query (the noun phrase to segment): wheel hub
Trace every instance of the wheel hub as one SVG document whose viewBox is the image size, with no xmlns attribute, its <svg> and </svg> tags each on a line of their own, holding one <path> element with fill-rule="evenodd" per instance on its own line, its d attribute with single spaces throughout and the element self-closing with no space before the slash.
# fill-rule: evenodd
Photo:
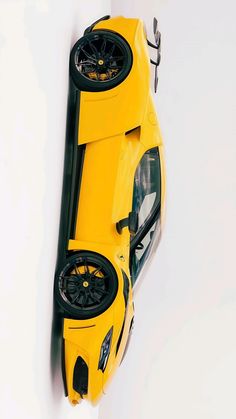
<svg viewBox="0 0 236 419">
<path fill-rule="evenodd" d="M 74 263 L 69 271 L 65 272 L 62 276 L 62 291 L 65 297 L 71 304 L 81 308 L 85 307 L 89 307 L 98 305 L 105 299 L 108 292 L 107 276 L 105 271 L 102 265 L 89 265 L 87 259 L 82 259 L 79 264 Z"/>
<path fill-rule="evenodd" d="M 106 36 L 94 36 L 92 39 L 84 40 L 83 44 L 79 47 L 76 53 L 75 59 L 75 63 L 78 70 L 84 77 L 97 82 L 108 81 L 114 78 L 123 70 L 124 66 L 125 57 L 124 52 L 121 46 L 117 43 L 110 39 Z"/>
</svg>

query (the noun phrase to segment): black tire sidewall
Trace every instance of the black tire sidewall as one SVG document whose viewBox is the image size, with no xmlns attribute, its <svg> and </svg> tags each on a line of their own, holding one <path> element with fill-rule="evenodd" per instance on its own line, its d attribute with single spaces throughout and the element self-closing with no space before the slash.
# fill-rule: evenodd
<svg viewBox="0 0 236 419">
<path fill-rule="evenodd" d="M 133 59 L 132 52 L 130 47 L 126 40 L 120 35 L 114 32 L 107 30 L 95 30 L 87 34 L 83 37 L 79 39 L 73 47 L 70 56 L 70 75 L 74 83 L 79 90 L 84 91 L 98 92 L 101 91 L 109 90 L 115 87 L 125 80 L 129 73 L 132 67 Z M 75 55 L 77 50 L 80 45 L 82 45 L 85 39 L 89 38 L 93 39 L 95 35 L 104 35 L 108 37 L 116 43 L 118 43 L 126 54 L 126 65 L 119 74 L 119 75 L 112 80 L 104 82 L 101 82 L 90 80 L 81 75 L 77 69 L 75 63 Z"/>
<path fill-rule="evenodd" d="M 109 308 L 113 302 L 117 294 L 118 290 L 118 279 L 117 274 L 112 264 L 104 257 L 99 254 L 91 252 L 85 252 L 81 251 L 68 257 L 64 262 L 64 264 L 58 268 L 55 276 L 54 287 L 54 295 L 57 302 L 64 313 L 64 316 L 83 320 L 95 317 L 101 314 Z M 82 258 L 87 257 L 88 262 L 94 262 L 98 264 L 102 264 L 105 268 L 109 274 L 111 278 L 112 284 L 109 294 L 105 300 L 97 307 L 92 309 L 81 309 L 73 307 L 63 299 L 60 293 L 59 286 L 59 278 L 62 272 L 74 262 L 78 261 L 78 258 Z"/>
</svg>

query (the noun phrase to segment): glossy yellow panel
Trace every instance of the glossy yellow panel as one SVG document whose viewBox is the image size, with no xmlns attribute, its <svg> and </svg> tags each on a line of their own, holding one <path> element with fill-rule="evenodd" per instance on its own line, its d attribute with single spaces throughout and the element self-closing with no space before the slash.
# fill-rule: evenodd
<svg viewBox="0 0 236 419">
<path fill-rule="evenodd" d="M 128 42 L 133 52 L 133 63 L 131 71 L 125 80 L 118 86 L 104 92 L 81 92 L 78 143 L 80 144 L 120 134 L 125 132 L 142 124 L 144 117 L 149 93 L 150 79 L 150 64 L 146 40 L 144 34 L 143 25 L 141 21 L 136 19 L 115 18 L 107 21 L 100 22 L 95 28 L 112 30 L 122 35 Z"/>
<path fill-rule="evenodd" d="M 132 49 L 133 65 L 128 77 L 118 86 L 105 92 L 81 92 L 78 138 L 78 144 L 86 143 L 86 148 L 81 183 L 75 236 L 69 240 L 68 250 L 73 251 L 84 250 L 101 254 L 111 262 L 117 274 L 119 286 L 117 295 L 110 308 L 99 316 L 86 320 L 64 319 L 65 358 L 66 374 L 69 399 L 73 404 L 82 398 L 73 388 L 73 371 L 77 357 L 81 356 L 87 364 L 89 369 L 88 394 L 84 396 L 93 404 L 97 403 L 121 361 L 126 346 L 131 321 L 133 316 L 132 290 L 130 290 L 128 305 L 125 309 L 123 289 L 124 285 L 122 270 L 127 274 L 131 286 L 129 267 L 129 250 L 130 236 L 128 228 L 124 228 L 120 236 L 116 230 L 116 223 L 123 218 L 127 217 L 132 207 L 134 175 L 138 164 L 146 150 L 159 145 L 162 174 L 162 208 L 165 192 L 164 160 L 161 134 L 150 88 L 150 61 L 143 24 L 140 20 L 120 17 L 99 22 L 94 29 L 107 29 L 118 33 L 126 39 Z M 112 326 L 113 328 L 112 344 L 107 366 L 104 372 L 97 370 L 102 342 Z M 124 322 L 123 335 L 118 353 L 116 354 L 117 342 Z M 138 128 L 130 133 L 126 132 Z"/>
</svg>

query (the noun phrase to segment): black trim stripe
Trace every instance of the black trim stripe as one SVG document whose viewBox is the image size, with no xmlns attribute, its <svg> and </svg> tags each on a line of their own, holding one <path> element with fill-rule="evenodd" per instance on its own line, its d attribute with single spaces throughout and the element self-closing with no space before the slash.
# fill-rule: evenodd
<svg viewBox="0 0 236 419">
<path fill-rule="evenodd" d="M 69 238 L 73 239 L 75 232 L 78 206 L 80 186 L 82 175 L 84 156 L 86 146 L 82 145 L 78 146 L 78 129 L 80 106 L 80 91 L 75 86 L 70 77 L 69 82 L 69 89 L 67 113 L 66 142 L 65 141 L 64 165 L 63 182 L 61 204 L 61 208 L 59 234 L 58 243 L 57 268 L 62 264 L 66 257 Z"/>
<path fill-rule="evenodd" d="M 64 388 L 65 397 L 69 396 L 68 395 L 68 392 L 66 376 L 65 363 L 65 342 L 63 338 L 62 345 L 61 362 L 62 376 Z"/>
<path fill-rule="evenodd" d="M 85 145 L 80 146 L 76 145 L 75 146 L 74 155 L 73 170 L 72 174 L 71 191 L 70 214 L 70 227 L 69 225 L 70 238 L 74 238 L 75 236 L 77 216 L 80 189 L 82 177 L 83 164 L 84 160 L 85 149 Z"/>
</svg>

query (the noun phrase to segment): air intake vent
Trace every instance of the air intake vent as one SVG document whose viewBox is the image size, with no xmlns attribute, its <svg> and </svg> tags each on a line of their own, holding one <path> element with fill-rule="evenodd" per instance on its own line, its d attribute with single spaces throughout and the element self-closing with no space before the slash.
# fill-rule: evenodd
<svg viewBox="0 0 236 419">
<path fill-rule="evenodd" d="M 129 293 L 129 280 L 125 272 L 122 269 L 123 280 L 124 278 L 123 293 L 125 302 L 125 306 L 127 306 Z"/>
<path fill-rule="evenodd" d="M 78 357 L 76 362 L 75 364 L 73 378 L 73 387 L 75 391 L 79 393 L 81 397 L 88 392 L 88 369 L 87 365 L 84 360 L 80 357 Z"/>
<path fill-rule="evenodd" d="M 131 135 L 139 138 L 140 136 L 140 126 L 134 128 L 130 130 L 129 130 L 126 132 L 125 133 L 126 137 L 127 136 Z"/>
</svg>

